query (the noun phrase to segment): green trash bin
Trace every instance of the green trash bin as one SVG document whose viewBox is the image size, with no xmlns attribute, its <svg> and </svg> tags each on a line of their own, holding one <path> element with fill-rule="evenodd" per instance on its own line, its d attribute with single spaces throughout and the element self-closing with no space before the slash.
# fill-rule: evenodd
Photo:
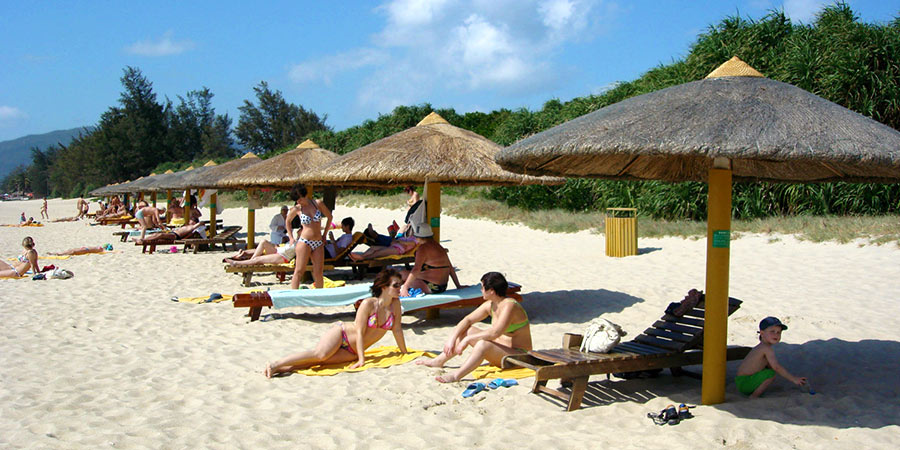
<svg viewBox="0 0 900 450">
<path fill-rule="evenodd" d="M 637 255 L 637 225 L 636 208 L 607 208 L 607 213 L 605 221 L 606 245 L 606 255 L 612 257 L 623 257 L 633 255 Z"/>
</svg>

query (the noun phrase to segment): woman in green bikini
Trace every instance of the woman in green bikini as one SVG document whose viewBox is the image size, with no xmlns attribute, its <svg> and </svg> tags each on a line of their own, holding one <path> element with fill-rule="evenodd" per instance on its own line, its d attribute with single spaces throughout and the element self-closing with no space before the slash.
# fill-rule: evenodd
<svg viewBox="0 0 900 450">
<path fill-rule="evenodd" d="M 468 374 L 486 360 L 492 365 L 499 366 L 503 357 L 509 354 L 520 353 L 532 349 L 532 341 L 527 314 L 521 304 L 514 299 L 506 297 L 508 282 L 501 273 L 489 272 L 482 276 L 481 281 L 483 297 L 486 301 L 458 323 L 450 337 L 446 342 L 442 353 L 433 359 L 417 362 L 417 364 L 440 368 L 451 358 L 462 353 L 468 345 L 472 347 L 472 352 L 459 368 L 452 374 L 437 376 L 436 380 L 443 383 L 458 381 Z M 489 316 L 493 317 L 490 328 L 482 329 L 473 325 L 483 320 Z"/>
</svg>

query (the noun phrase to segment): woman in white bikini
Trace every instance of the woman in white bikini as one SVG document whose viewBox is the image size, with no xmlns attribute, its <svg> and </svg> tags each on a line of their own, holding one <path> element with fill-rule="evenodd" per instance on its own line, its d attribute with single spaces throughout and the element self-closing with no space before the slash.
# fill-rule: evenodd
<svg viewBox="0 0 900 450">
<path fill-rule="evenodd" d="M 18 259 L 11 264 L 4 261 L 3 262 L 8 268 L 0 266 L 0 278 L 7 277 L 21 277 L 29 270 L 36 272 L 38 271 L 38 254 L 34 248 L 35 244 L 31 237 L 27 237 L 22 240 L 22 245 L 26 250 L 16 258 Z"/>
<path fill-rule="evenodd" d="M 290 241 L 290 245 L 296 245 L 296 257 L 295 268 L 291 283 L 292 289 L 298 289 L 302 276 L 306 270 L 307 261 L 311 259 L 313 266 L 313 279 L 315 288 L 322 288 L 324 284 L 324 244 L 326 237 L 326 233 L 321 223 L 323 217 L 329 225 L 333 220 L 331 212 L 322 201 L 307 197 L 308 191 L 304 184 L 292 187 L 290 195 L 295 204 L 289 211 L 285 221 L 287 231 Z M 296 217 L 302 229 L 299 238 L 295 239 L 293 229 L 297 227 L 293 222 Z"/>
</svg>

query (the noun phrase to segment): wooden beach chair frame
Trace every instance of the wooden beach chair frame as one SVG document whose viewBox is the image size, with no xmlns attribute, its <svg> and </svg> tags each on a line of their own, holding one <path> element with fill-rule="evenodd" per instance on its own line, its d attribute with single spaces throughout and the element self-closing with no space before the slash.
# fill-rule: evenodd
<svg viewBox="0 0 900 450">
<path fill-rule="evenodd" d="M 248 266 L 236 266 L 225 265 L 225 273 L 241 273 L 243 277 L 242 285 L 249 287 L 252 280 L 252 276 L 256 273 L 266 273 L 271 272 L 275 274 L 280 283 L 284 283 L 286 278 L 286 274 L 294 272 L 296 260 L 289 263 L 275 264 L 263 264 Z M 336 254 L 334 258 L 324 258 L 324 271 L 333 270 L 337 267 L 346 266 L 348 261 L 353 261 L 348 258 L 350 252 L 363 241 L 364 237 L 363 233 L 358 232 L 354 233 L 350 244 L 345 248 Z M 306 272 L 311 274 L 311 263 L 308 263 Z"/>
<path fill-rule="evenodd" d="M 246 287 L 250 287 L 253 275 L 261 273 L 274 273 L 280 283 L 285 283 L 287 273 L 293 273 L 295 269 L 295 260 L 291 262 L 279 264 L 261 264 L 245 266 L 235 266 L 225 265 L 225 273 L 238 273 L 242 275 L 242 285 Z M 308 263 L 305 271 L 307 275 L 312 273 L 312 265 Z M 324 271 L 333 270 L 334 266 L 326 264 L 323 267 Z"/>
<path fill-rule="evenodd" d="M 702 363 L 702 337 L 704 321 L 704 303 L 702 299 L 697 305 L 680 316 L 667 313 L 650 327 L 630 341 L 620 343 L 608 353 L 580 352 L 582 335 L 566 333 L 563 338 L 562 348 L 547 350 L 533 350 L 526 353 L 505 356 L 501 364 L 502 368 L 525 367 L 535 371 L 535 381 L 531 392 L 537 394 L 547 394 L 567 402 L 566 411 L 579 410 L 590 375 L 620 373 L 669 368 L 674 375 L 697 376 L 681 367 Z M 729 347 L 726 354 L 727 360 L 743 359 L 752 348 L 746 347 Z M 569 391 L 547 388 L 547 381 L 558 378 L 564 383 L 573 383 Z M 730 315 L 740 307 L 741 301 L 733 298 L 729 298 L 728 314 Z"/>
<path fill-rule="evenodd" d="M 232 250 L 237 250 L 237 245 L 245 241 L 235 237 L 236 233 L 241 230 L 242 226 L 226 226 L 215 237 L 207 238 L 189 238 L 180 240 L 180 243 L 184 246 L 182 251 L 186 254 L 189 249 L 192 249 L 194 254 L 199 252 L 200 246 L 205 245 L 212 247 L 216 245 L 222 245 L 223 251 L 228 251 L 227 247 L 230 243 Z"/>
</svg>

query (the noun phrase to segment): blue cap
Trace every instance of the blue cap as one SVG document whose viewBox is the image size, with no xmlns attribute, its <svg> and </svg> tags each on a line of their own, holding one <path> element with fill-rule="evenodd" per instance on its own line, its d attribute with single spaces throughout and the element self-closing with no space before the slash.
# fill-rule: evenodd
<svg viewBox="0 0 900 450">
<path fill-rule="evenodd" d="M 759 330 L 761 331 L 772 326 L 780 326 L 785 331 L 788 327 L 782 323 L 779 319 L 775 317 L 769 316 L 762 320 L 759 325 Z"/>
</svg>

